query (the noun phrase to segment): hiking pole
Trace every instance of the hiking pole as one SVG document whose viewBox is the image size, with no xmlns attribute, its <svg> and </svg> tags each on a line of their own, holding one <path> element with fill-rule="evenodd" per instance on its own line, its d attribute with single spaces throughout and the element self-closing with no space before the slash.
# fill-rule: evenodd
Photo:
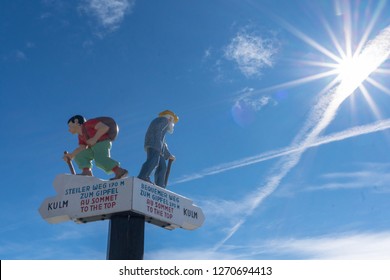
<svg viewBox="0 0 390 280">
<path fill-rule="evenodd" d="M 67 159 L 66 161 L 69 167 L 71 174 L 75 175 L 75 173 L 76 175 L 75 170 L 72 163 L 71 159 L 67 158 Z M 66 151 L 64 151 L 64 154 L 66 155 L 69 153 Z"/>
<path fill-rule="evenodd" d="M 165 183 L 164 181 L 165 188 L 166 188 L 168 180 L 169 175 L 170 173 L 172 162 L 174 161 L 173 159 L 169 159 L 168 162 L 168 164 L 165 177 Z"/>
</svg>

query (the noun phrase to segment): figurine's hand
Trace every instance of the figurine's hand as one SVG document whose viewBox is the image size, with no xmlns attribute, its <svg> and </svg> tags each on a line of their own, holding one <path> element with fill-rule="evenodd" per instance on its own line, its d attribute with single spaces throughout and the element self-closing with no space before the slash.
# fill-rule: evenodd
<svg viewBox="0 0 390 280">
<path fill-rule="evenodd" d="M 169 157 L 169 160 L 174 161 L 176 160 L 176 157 L 172 155 Z"/>
<path fill-rule="evenodd" d="M 63 159 L 65 162 L 71 161 L 73 157 L 72 156 L 71 154 L 67 153 L 68 154 L 64 154 Z"/>
</svg>

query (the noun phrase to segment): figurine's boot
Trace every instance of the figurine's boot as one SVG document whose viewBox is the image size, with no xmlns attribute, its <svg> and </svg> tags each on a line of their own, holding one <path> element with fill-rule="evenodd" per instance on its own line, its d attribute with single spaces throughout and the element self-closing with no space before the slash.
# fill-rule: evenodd
<svg viewBox="0 0 390 280">
<path fill-rule="evenodd" d="M 152 182 L 150 178 L 151 177 L 148 177 L 144 179 L 143 180 L 149 183 L 154 185 L 155 183 Z"/>
<path fill-rule="evenodd" d="M 89 176 L 93 176 L 92 171 L 90 168 L 83 168 L 82 173 L 76 175 Z"/>
<path fill-rule="evenodd" d="M 115 172 L 115 177 L 114 177 L 109 180 L 115 180 L 123 178 L 128 176 L 128 172 L 127 170 L 122 168 L 118 166 L 116 166 L 113 170 L 114 174 Z"/>
</svg>

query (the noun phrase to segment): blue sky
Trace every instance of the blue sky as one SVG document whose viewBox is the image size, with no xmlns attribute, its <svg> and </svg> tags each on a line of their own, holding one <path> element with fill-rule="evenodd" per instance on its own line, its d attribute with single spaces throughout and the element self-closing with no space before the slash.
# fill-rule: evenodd
<svg viewBox="0 0 390 280">
<path fill-rule="evenodd" d="M 206 221 L 202 227 L 194 231 L 176 230 L 170 231 L 146 224 L 145 259 L 390 259 L 390 152 L 390 109 L 390 65 L 388 58 L 390 51 L 390 5 L 389 1 L 221 0 L 208 1 L 84 0 L 76 1 L 54 0 L 20 1 L 7 0 L 0 3 L 0 35 L 1 153 L 2 185 L 0 259 L 106 259 L 108 220 L 80 225 L 70 222 L 52 225 L 41 219 L 37 209 L 44 199 L 55 194 L 52 183 L 56 175 L 69 172 L 61 154 L 76 147 L 77 139 L 67 131 L 66 120 L 75 113 L 90 118 L 105 115 L 113 116 L 120 125 L 120 135 L 113 145 L 112 154 L 133 176 L 137 175 L 144 160 L 143 139 L 148 124 L 161 110 L 170 109 L 180 116 L 174 134 L 167 137 L 170 149 L 177 159 L 172 167 L 169 189 L 191 199 L 204 210 Z M 110 176 L 95 168 L 95 175 L 106 180 Z"/>
</svg>

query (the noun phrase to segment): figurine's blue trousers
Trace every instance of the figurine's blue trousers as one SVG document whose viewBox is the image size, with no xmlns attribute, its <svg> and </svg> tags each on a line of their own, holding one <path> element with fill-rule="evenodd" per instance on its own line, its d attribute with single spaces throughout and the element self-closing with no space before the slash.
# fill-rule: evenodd
<svg viewBox="0 0 390 280">
<path fill-rule="evenodd" d="M 165 188 L 165 179 L 167 166 L 166 168 L 166 162 L 164 158 L 159 151 L 152 148 L 147 148 L 146 150 L 147 154 L 147 158 L 142 167 L 138 176 L 138 178 L 139 178 L 146 181 L 150 181 L 150 175 L 153 171 L 155 168 L 154 176 L 154 180 L 155 184 L 163 188 Z"/>
</svg>

